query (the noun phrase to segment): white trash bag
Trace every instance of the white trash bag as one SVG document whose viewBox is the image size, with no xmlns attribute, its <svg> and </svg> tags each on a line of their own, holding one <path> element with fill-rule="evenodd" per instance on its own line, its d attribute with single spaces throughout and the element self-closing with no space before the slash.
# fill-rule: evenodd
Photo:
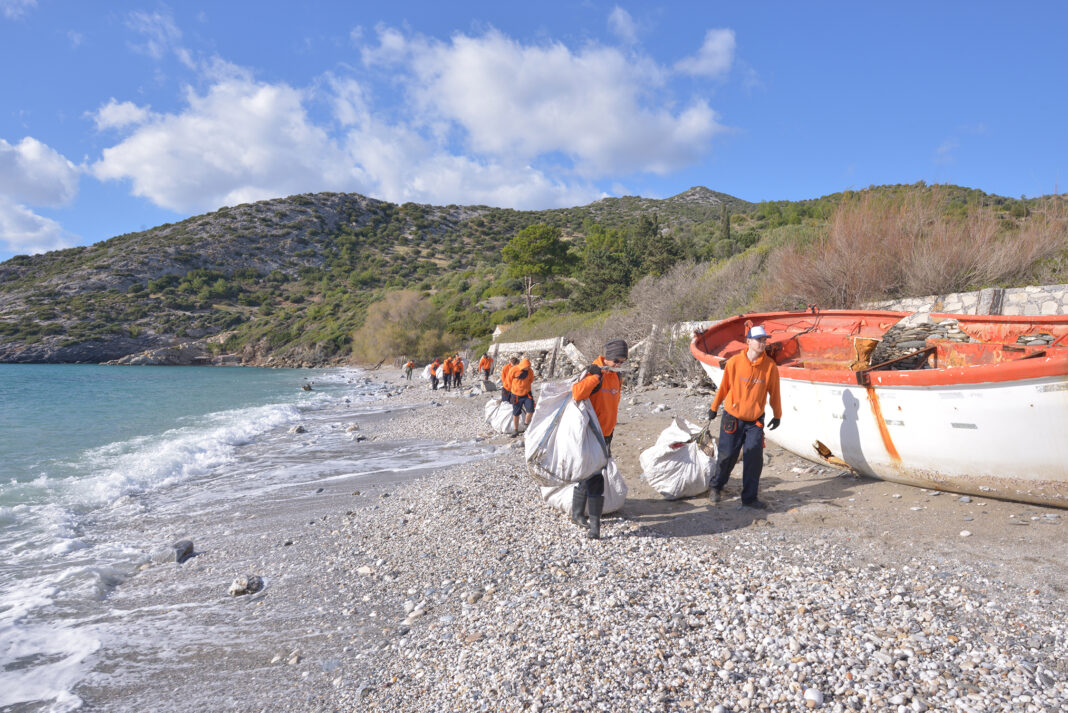
<svg viewBox="0 0 1068 713">
<path fill-rule="evenodd" d="M 615 463 L 614 459 L 609 459 L 605 469 L 604 507 L 602 512 L 606 514 L 618 511 L 623 507 L 628 490 L 627 486 Z M 570 514 L 571 510 L 574 488 L 579 487 L 578 482 L 567 485 L 540 487 L 541 498 L 554 509 Z"/>
<path fill-rule="evenodd" d="M 496 399 L 487 401 L 484 410 L 484 420 L 491 428 L 500 433 L 510 433 L 513 425 L 513 408 L 511 404 Z"/>
<path fill-rule="evenodd" d="M 708 490 L 712 464 L 715 459 L 715 441 L 711 440 L 711 456 L 703 450 L 696 436 L 702 431 L 701 427 L 683 419 L 676 418 L 669 427 L 662 432 L 654 445 L 641 453 L 639 459 L 643 472 L 641 478 L 666 499 L 676 499 L 696 496 Z"/>
<path fill-rule="evenodd" d="M 421 374 L 421 378 L 425 380 L 430 380 L 432 371 L 432 364 L 428 364 L 424 369 Z"/>
<path fill-rule="evenodd" d="M 577 482 L 601 471 L 609 461 L 609 453 L 595 413 L 587 398 L 578 403 L 571 397 L 571 383 L 547 383 L 542 386 L 539 398 L 525 437 L 525 454 L 529 475 L 541 486 L 558 486 Z"/>
</svg>

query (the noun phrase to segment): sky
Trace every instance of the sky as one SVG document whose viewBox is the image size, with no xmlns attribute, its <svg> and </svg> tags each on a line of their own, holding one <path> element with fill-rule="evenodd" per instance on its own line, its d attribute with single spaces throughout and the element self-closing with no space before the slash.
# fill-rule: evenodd
<svg viewBox="0 0 1068 713">
<path fill-rule="evenodd" d="M 669 197 L 698 184 L 751 201 L 805 199 L 872 185 L 947 182 L 1012 197 L 1063 193 L 1068 176 L 1068 2 L 787 2 L 445 2 L 205 1 L 160 2 L 60 0 L 0 0 L 0 259 L 92 243 L 240 203 L 317 191 L 355 192 L 398 203 L 479 204 L 526 209 L 580 206 L 607 196 Z"/>
</svg>

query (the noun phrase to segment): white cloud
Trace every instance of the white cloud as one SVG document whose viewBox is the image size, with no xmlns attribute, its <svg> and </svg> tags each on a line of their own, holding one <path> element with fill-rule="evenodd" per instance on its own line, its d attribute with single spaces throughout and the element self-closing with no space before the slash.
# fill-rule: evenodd
<svg viewBox="0 0 1068 713">
<path fill-rule="evenodd" d="M 143 123 L 150 117 L 150 110 L 146 107 L 139 107 L 131 102 L 118 102 L 115 98 L 111 98 L 108 103 L 100 108 L 96 113 L 92 115 L 98 130 L 115 129 Z"/>
<path fill-rule="evenodd" d="M 24 15 L 30 9 L 35 8 L 37 4 L 37 0 L 0 0 L 0 11 L 7 19 L 16 19 Z"/>
<path fill-rule="evenodd" d="M 649 59 L 625 56 L 619 49 L 593 45 L 576 52 L 559 43 L 542 46 L 525 46 L 493 30 L 479 37 L 455 35 L 449 43 L 417 38 L 409 40 L 392 28 L 379 28 L 380 46 L 364 52 L 365 62 L 398 64 L 423 121 L 446 120 L 461 128 L 469 148 L 479 154 L 533 161 L 542 156 L 564 155 L 576 173 L 591 178 L 617 173 L 647 172 L 664 173 L 688 164 L 707 149 L 710 138 L 721 130 L 714 111 L 700 100 L 681 111 L 673 111 L 670 98 L 662 96 L 667 72 Z"/>
<path fill-rule="evenodd" d="M 101 180 L 131 180 L 133 193 L 177 212 L 211 209 L 229 204 L 315 190 L 337 190 L 351 184 L 355 173 L 326 131 L 310 123 L 302 103 L 303 93 L 285 85 L 271 85 L 236 79 L 215 83 L 205 95 L 186 89 L 187 108 L 180 114 L 153 115 L 122 142 L 103 151 L 101 159 L 92 166 L 93 174 Z"/>
<path fill-rule="evenodd" d="M 53 149 L 31 137 L 26 137 L 15 146 L 0 138 L 0 195 L 14 202 L 48 206 L 58 206 L 70 202 L 77 194 L 80 169 Z"/>
<path fill-rule="evenodd" d="M 170 15 L 157 12 L 150 13 L 141 11 L 131 12 L 126 23 L 127 27 L 140 35 L 142 39 L 140 43 L 131 43 L 131 48 L 156 60 L 162 59 L 169 51 L 178 46 L 181 36 L 181 32 Z"/>
<path fill-rule="evenodd" d="M 625 42 L 633 44 L 637 41 L 637 26 L 631 15 L 625 10 L 619 6 L 615 6 L 609 15 L 608 22 L 610 30 L 619 38 Z"/>
<path fill-rule="evenodd" d="M 960 145 L 959 141 L 954 137 L 950 137 L 944 141 L 937 148 L 935 152 L 934 161 L 937 164 L 951 164 L 955 162 L 955 153 Z"/>
<path fill-rule="evenodd" d="M 679 61 L 675 66 L 677 70 L 688 74 L 715 78 L 726 74 L 730 69 L 733 62 L 736 44 L 735 31 L 728 29 L 709 29 L 706 34 L 704 43 L 695 56 Z"/>
<path fill-rule="evenodd" d="M 13 253 L 22 254 L 36 254 L 72 246 L 77 241 L 76 237 L 64 231 L 58 223 L 50 219 L 37 215 L 27 208 L 0 195 L 0 246 Z"/>
</svg>

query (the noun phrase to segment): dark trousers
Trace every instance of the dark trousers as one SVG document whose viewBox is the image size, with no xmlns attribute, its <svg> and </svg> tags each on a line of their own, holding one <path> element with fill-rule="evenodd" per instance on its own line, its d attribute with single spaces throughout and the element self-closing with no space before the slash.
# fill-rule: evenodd
<svg viewBox="0 0 1068 713">
<path fill-rule="evenodd" d="M 462 383 L 462 379 L 463 373 L 456 373 L 453 377 L 454 387 L 460 387 Z"/>
<path fill-rule="evenodd" d="M 491 371 L 487 369 L 486 370 L 482 370 L 483 376 L 483 380 L 489 380 L 491 375 Z"/>
<path fill-rule="evenodd" d="M 744 421 L 724 412 L 722 419 L 718 447 L 718 455 L 712 488 L 722 491 L 741 453 L 743 464 L 741 501 L 749 504 L 757 499 L 759 480 L 762 471 L 764 442 L 763 418 L 753 421 Z"/>
<path fill-rule="evenodd" d="M 433 390 L 437 390 L 438 386 L 438 380 L 437 376 L 432 375 L 431 378 L 432 388 Z"/>
<path fill-rule="evenodd" d="M 581 481 L 580 487 L 584 487 L 588 497 L 602 497 L 604 492 L 604 470 L 590 477 L 585 480 Z M 609 453 L 612 438 L 612 434 L 604 438 L 609 448 Z"/>
<path fill-rule="evenodd" d="M 446 390 L 450 389 L 452 381 L 452 373 L 447 373 L 443 375 L 444 381 L 444 387 Z"/>
</svg>

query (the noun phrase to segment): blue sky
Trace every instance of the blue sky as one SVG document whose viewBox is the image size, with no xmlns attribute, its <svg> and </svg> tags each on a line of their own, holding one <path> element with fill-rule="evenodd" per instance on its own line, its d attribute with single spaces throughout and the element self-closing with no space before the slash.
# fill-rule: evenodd
<svg viewBox="0 0 1068 713">
<path fill-rule="evenodd" d="M 354 191 L 390 201 L 539 208 L 581 205 L 610 194 L 667 197 L 699 184 L 752 201 L 811 198 L 851 188 L 897 183 L 951 183 L 1016 197 L 1063 192 L 1068 176 L 1067 3 L 903 2 L 669 2 L 663 3 L 341 2 L 85 2 L 81 0 L 0 0 L 0 259 L 97 241 L 237 203 L 313 191 Z"/>
</svg>

